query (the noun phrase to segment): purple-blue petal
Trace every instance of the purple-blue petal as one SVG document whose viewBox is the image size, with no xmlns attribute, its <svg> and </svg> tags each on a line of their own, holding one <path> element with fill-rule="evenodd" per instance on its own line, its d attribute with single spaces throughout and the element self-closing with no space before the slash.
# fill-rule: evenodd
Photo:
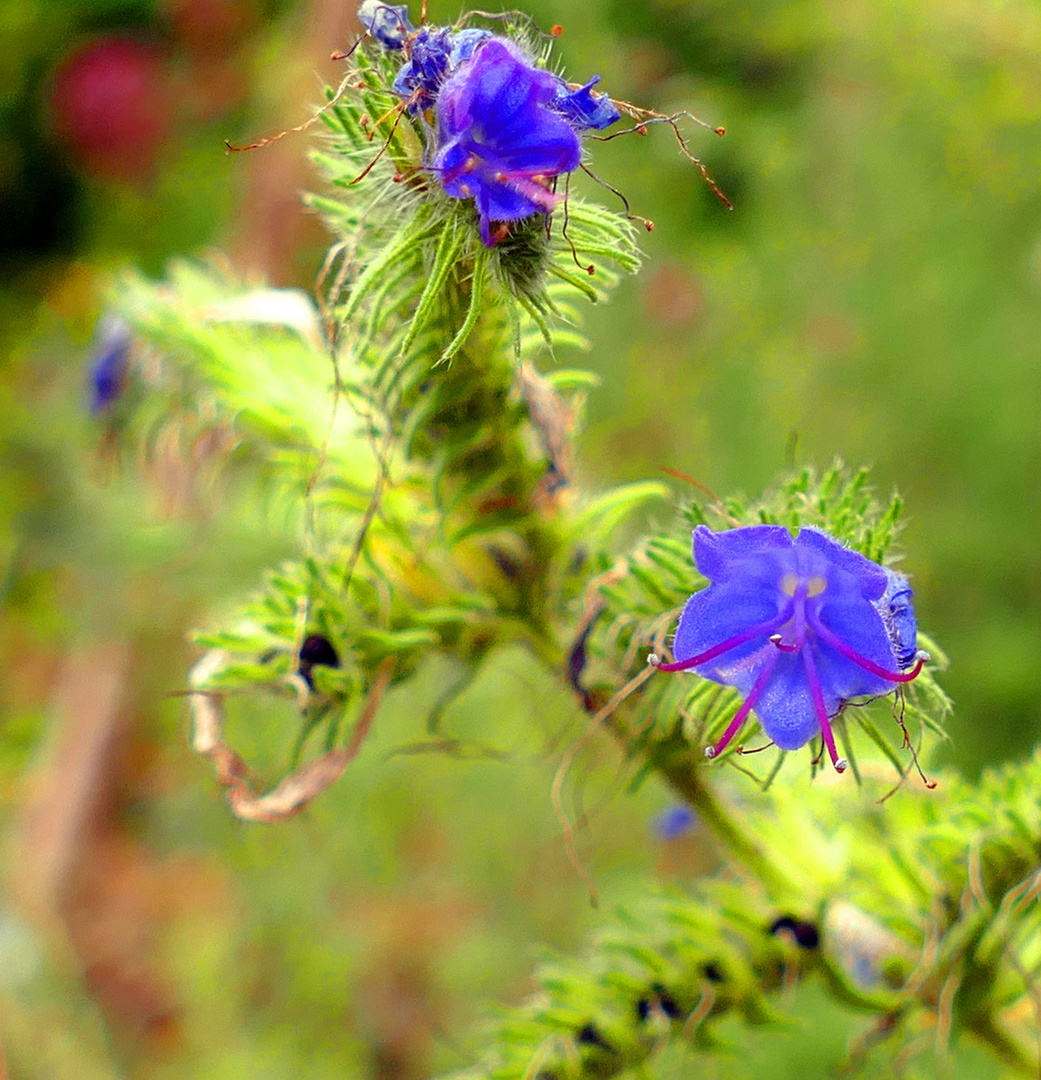
<svg viewBox="0 0 1041 1080">
<path fill-rule="evenodd" d="M 449 57 L 449 66 L 453 68 L 462 62 L 470 58 L 478 45 L 492 36 L 490 31 L 478 28 L 466 28 L 451 35 L 451 49 Z"/>
<path fill-rule="evenodd" d="M 652 827 L 655 834 L 662 840 L 670 840 L 678 838 L 694 830 L 697 824 L 697 818 L 694 812 L 686 805 L 678 804 L 665 809 L 655 816 Z"/>
<path fill-rule="evenodd" d="M 491 221 L 510 221 L 523 219 L 543 210 L 523 194 L 503 183 L 488 182 L 480 186 L 477 198 L 478 208 L 482 218 Z"/>
<path fill-rule="evenodd" d="M 588 83 L 578 89 L 572 90 L 564 83 L 560 83 L 553 106 L 563 114 L 574 128 L 579 131 L 591 129 L 602 130 L 620 119 L 621 113 L 607 94 L 595 94 L 592 89 L 600 80 L 600 76 L 594 76 Z"/>
<path fill-rule="evenodd" d="M 912 667 L 917 653 L 917 625 L 913 604 L 913 591 L 906 576 L 896 571 L 886 568 L 887 584 L 885 594 L 876 604 L 890 637 L 897 659 L 897 666 L 902 670 Z"/>
<path fill-rule="evenodd" d="M 754 713 L 766 735 L 782 750 L 799 749 L 820 732 L 803 658 L 799 653 L 781 653 L 778 658 L 771 678 L 753 707 Z"/>
<path fill-rule="evenodd" d="M 564 119 L 544 108 L 554 97 L 557 81 L 550 73 L 535 68 L 512 46 L 500 39 L 490 38 L 479 44 L 470 60 L 464 63 L 451 75 L 442 88 L 438 103 L 438 115 L 441 134 L 445 140 L 464 134 L 475 144 L 503 150 L 517 143 L 531 145 L 539 143 L 543 129 L 555 132 L 563 128 L 571 132 Z M 578 146 L 578 137 L 571 133 L 574 145 Z"/>
<path fill-rule="evenodd" d="M 877 600 L 883 595 L 887 584 L 886 570 L 860 553 L 845 547 L 826 534 L 811 527 L 803 527 L 794 543 L 800 551 L 812 552 L 820 556 L 826 565 L 850 574 L 857 579 L 864 597 L 869 600 Z"/>
<path fill-rule="evenodd" d="M 742 564 L 747 568 L 750 561 L 761 563 L 764 558 L 791 552 L 794 545 L 790 534 L 784 526 L 766 525 L 751 526 L 716 532 L 701 524 L 694 532 L 693 547 L 695 565 L 705 577 L 714 582 L 722 582 L 735 573 Z"/>
<path fill-rule="evenodd" d="M 453 35 L 449 29 L 433 26 L 423 26 L 412 36 L 407 62 L 402 65 L 393 84 L 393 90 L 403 98 L 415 97 L 409 110 L 418 114 L 432 105 L 449 72 L 450 59 L 453 48 Z"/>
<path fill-rule="evenodd" d="M 95 342 L 88 360 L 88 380 L 90 395 L 90 410 L 93 415 L 97 415 L 114 405 L 126 385 L 128 364 L 132 338 L 130 327 L 123 319 L 113 316 L 102 316 L 95 333 Z"/>
<path fill-rule="evenodd" d="M 519 220 L 553 208 L 555 197 L 544 187 L 546 180 L 577 168 L 582 154 L 578 136 L 564 118 L 547 107 L 556 93 L 557 77 L 534 67 L 515 47 L 500 38 L 487 37 L 475 43 L 472 56 L 459 65 L 442 86 L 436 103 L 440 146 L 430 167 L 439 175 L 446 193 L 454 198 L 474 198 L 480 216 L 482 240 L 489 247 L 492 243 L 491 222 Z"/>
<path fill-rule="evenodd" d="M 787 598 L 778 590 L 763 591 L 744 588 L 742 582 L 728 582 L 720 585 L 713 585 L 693 595 L 688 601 L 681 616 L 673 644 L 673 654 L 676 660 L 685 660 L 701 654 L 752 628 L 779 615 Z M 750 691 L 761 669 L 774 650 L 765 634 L 693 669 L 701 676 L 723 684 L 733 686 L 745 694 Z"/>
<path fill-rule="evenodd" d="M 860 655 L 887 670 L 896 670 L 896 659 L 892 643 L 883 621 L 874 605 L 860 597 L 844 593 L 829 582 L 829 588 L 821 596 L 814 616 L 829 630 Z M 862 695 L 885 694 L 893 689 L 892 683 L 868 671 L 818 639 L 814 646 L 814 654 L 818 659 L 818 671 L 827 702 L 834 701 L 836 709 L 839 701 Z"/>
</svg>

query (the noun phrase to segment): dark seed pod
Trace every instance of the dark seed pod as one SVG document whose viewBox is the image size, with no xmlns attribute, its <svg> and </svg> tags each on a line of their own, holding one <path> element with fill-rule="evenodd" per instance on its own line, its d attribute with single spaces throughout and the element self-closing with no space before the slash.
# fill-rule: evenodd
<svg viewBox="0 0 1041 1080">
<path fill-rule="evenodd" d="M 818 948 L 820 941 L 819 929 L 814 923 L 797 919 L 792 916 L 781 916 L 769 928 L 770 935 L 775 935 L 783 930 L 790 932 L 801 949 L 812 950 Z"/>
<path fill-rule="evenodd" d="M 655 996 L 659 1007 L 664 1015 L 671 1019 L 676 1019 L 681 1016 L 682 1010 L 675 999 L 661 983 L 656 983 L 652 985 L 651 989 Z"/>
<path fill-rule="evenodd" d="M 312 690 L 314 686 L 311 673 L 314 666 L 324 666 L 334 668 L 340 668 L 339 657 L 332 643 L 324 636 L 317 634 L 312 634 L 307 637 L 302 644 L 299 654 L 298 672 Z"/>
<path fill-rule="evenodd" d="M 582 1027 L 577 1034 L 576 1039 L 579 1044 L 591 1045 L 610 1052 L 615 1050 L 600 1033 L 593 1023 L 589 1022 Z"/>
</svg>

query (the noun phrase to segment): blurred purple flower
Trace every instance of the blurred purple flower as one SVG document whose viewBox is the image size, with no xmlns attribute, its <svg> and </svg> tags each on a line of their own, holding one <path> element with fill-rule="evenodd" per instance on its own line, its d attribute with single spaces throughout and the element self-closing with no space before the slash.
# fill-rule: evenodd
<svg viewBox="0 0 1041 1080">
<path fill-rule="evenodd" d="M 757 525 L 717 533 L 701 525 L 694 532 L 695 564 L 711 585 L 690 598 L 681 616 L 673 647 L 674 664 L 651 659 L 663 671 L 694 670 L 698 675 L 738 689 L 746 698 L 718 743 L 705 751 L 709 758 L 721 752 L 739 730 L 753 709 L 766 735 L 783 750 L 795 750 L 820 733 L 837 772 L 845 771 L 846 761 L 838 756 L 830 721 L 852 697 L 884 694 L 917 676 L 928 656 L 916 650 L 916 630 L 906 578 L 886 569 L 813 528 L 803 528 L 794 540 L 783 526 Z"/>
<path fill-rule="evenodd" d="M 687 805 L 679 804 L 667 808 L 655 816 L 652 824 L 653 832 L 662 840 L 666 841 L 676 839 L 692 831 L 697 826 L 697 817 Z"/>
<path fill-rule="evenodd" d="M 558 200 L 549 187 L 554 177 L 577 169 L 581 156 L 580 140 L 571 124 L 551 106 L 558 96 L 559 78 L 535 67 L 509 42 L 493 37 L 480 43 L 469 60 L 459 66 L 443 85 L 437 101 L 439 148 L 432 166 L 449 197 L 475 200 L 479 215 L 482 240 L 486 247 L 495 246 L 490 223 L 520 220 L 554 208 Z"/>
<path fill-rule="evenodd" d="M 132 340 L 130 328 L 125 321 L 115 316 L 105 315 L 99 322 L 91 352 L 88 358 L 88 388 L 90 396 L 90 410 L 92 415 L 97 415 L 111 407 L 121 394 L 126 384 L 128 359 Z"/>
</svg>

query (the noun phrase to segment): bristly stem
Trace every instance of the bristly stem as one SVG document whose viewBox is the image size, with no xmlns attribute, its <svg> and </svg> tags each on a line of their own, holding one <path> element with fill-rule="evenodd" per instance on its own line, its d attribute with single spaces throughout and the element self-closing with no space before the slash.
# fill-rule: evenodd
<svg viewBox="0 0 1041 1080">
<path fill-rule="evenodd" d="M 719 801 L 705 782 L 706 773 L 691 762 L 690 755 L 675 755 L 661 757 L 656 764 L 657 771 L 676 793 L 696 811 L 701 821 L 713 832 L 721 847 L 734 861 L 744 866 L 769 890 L 777 897 L 798 896 L 800 892 L 790 877 L 737 821 L 732 813 Z M 605 722 L 622 745 L 628 744 L 633 734 L 620 716 L 616 712 Z"/>
</svg>

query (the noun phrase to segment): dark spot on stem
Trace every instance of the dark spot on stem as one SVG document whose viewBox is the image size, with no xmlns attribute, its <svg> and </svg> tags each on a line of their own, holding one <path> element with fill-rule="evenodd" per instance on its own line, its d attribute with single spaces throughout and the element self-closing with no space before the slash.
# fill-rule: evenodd
<svg viewBox="0 0 1041 1080">
<path fill-rule="evenodd" d="M 576 1037 L 578 1043 L 581 1044 L 595 1046 L 599 1048 L 613 1053 L 614 1049 L 600 1033 L 596 1027 L 592 1022 L 588 1022 L 581 1028 Z"/>
<path fill-rule="evenodd" d="M 702 970 L 705 977 L 710 983 L 721 983 L 725 981 L 722 973 L 717 965 L 713 961 L 705 964 Z"/>
<path fill-rule="evenodd" d="M 340 668 L 340 661 L 337 653 L 331 642 L 324 636 L 317 634 L 312 634 L 307 637 L 302 644 L 299 654 L 298 672 L 310 688 L 314 687 L 311 673 L 314 666 L 323 666 L 335 668 Z"/>
<path fill-rule="evenodd" d="M 769 931 L 771 935 L 777 935 L 781 930 L 790 932 L 799 947 L 808 950 L 813 950 L 819 947 L 820 937 L 818 927 L 812 922 L 797 919 L 793 916 L 781 916 L 770 926 Z"/>
<path fill-rule="evenodd" d="M 654 983 L 651 988 L 657 1000 L 657 1003 L 662 1012 L 670 1019 L 676 1019 L 682 1015 L 682 1010 L 676 1001 L 664 986 L 660 983 Z"/>
</svg>

